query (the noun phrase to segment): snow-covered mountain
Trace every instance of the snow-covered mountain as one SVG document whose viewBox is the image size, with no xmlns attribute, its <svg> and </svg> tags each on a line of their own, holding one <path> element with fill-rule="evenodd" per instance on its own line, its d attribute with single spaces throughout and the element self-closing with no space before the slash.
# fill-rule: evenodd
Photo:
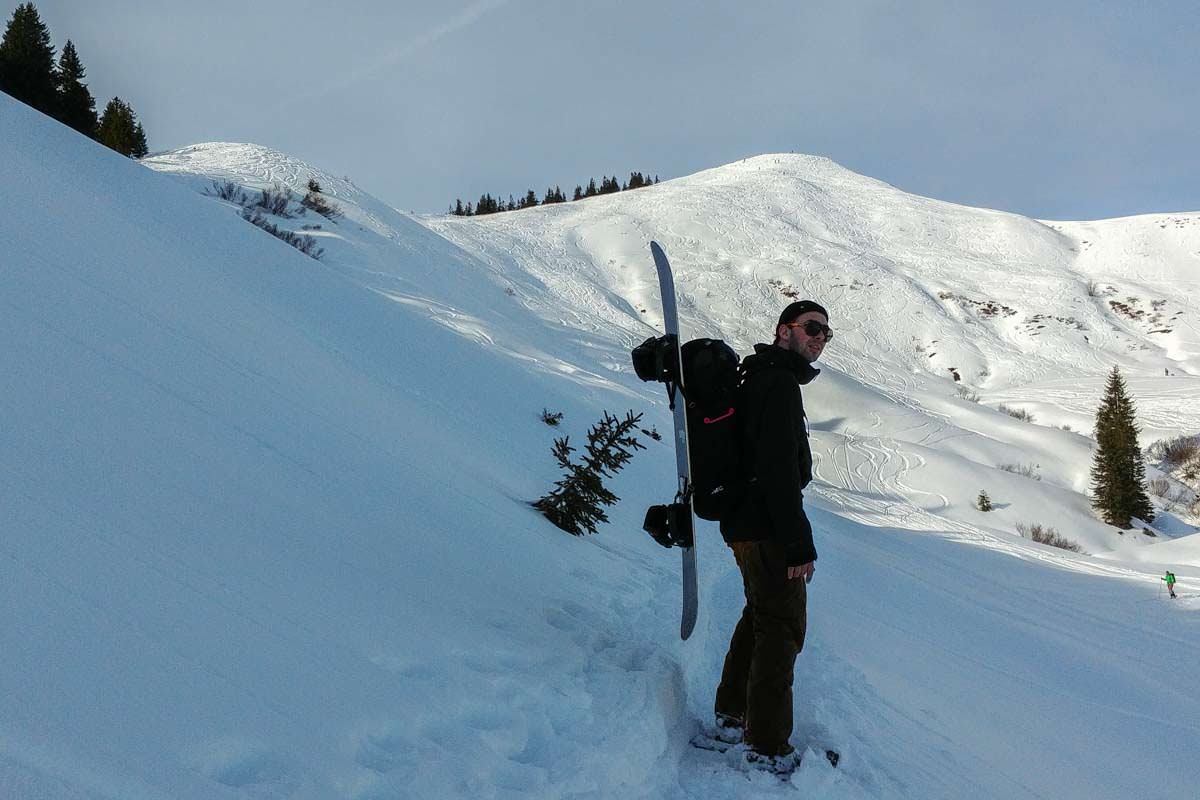
<svg viewBox="0 0 1200 800">
<path fill-rule="evenodd" d="M 817 158 L 768 155 L 633 192 L 485 218 L 411 218 L 339 179 L 265 147 L 203 144 L 133 164 L 0 95 L 1 342 L 0 445 L 0 575 L 10 622 L 0 630 L 0 788 L 27 798 L 786 797 L 798 789 L 825 797 L 1168 797 L 1200 778 L 1197 619 L 1200 553 L 1185 519 L 1166 516 L 1167 537 L 1115 531 L 1093 520 L 1086 498 L 1090 419 L 1107 369 L 1119 363 L 1137 400 L 1146 440 L 1198 431 L 1197 214 L 1085 223 L 1041 222 L 913 197 Z M 702 613 L 693 639 L 677 642 L 677 560 L 639 532 L 643 507 L 670 494 L 671 450 L 653 440 L 611 484 L 623 498 L 598 536 L 572 539 L 527 507 L 558 475 L 548 449 L 556 434 L 579 440 L 604 409 L 645 411 L 647 424 L 670 425 L 661 393 L 630 375 L 627 350 L 660 323 L 647 241 L 660 240 L 678 267 L 685 330 L 724 336 L 743 351 L 764 336 L 791 293 L 821 298 L 838 333 L 808 397 L 819 467 L 812 508 L 820 558 L 810 600 L 810 637 L 797 672 L 797 744 L 842 750 L 841 767 L 810 758 L 787 786 L 685 745 L 708 711 L 728 632 L 741 609 L 739 576 L 714 529 L 700 531 Z M 346 216 L 279 221 L 319 237 L 326 256 L 316 262 L 240 219 L 236 207 L 202 193 L 213 179 L 302 190 L 314 176 Z M 1020 539 L 1020 522 L 1049 523 L 1093 554 L 1080 556 Z M 1180 602 L 1158 599 L 1164 567 L 1180 576 Z M 999 505 L 990 515 L 971 507 L 981 488 Z M 543 408 L 566 413 L 560 431 L 538 420 Z M 1033 424 L 995 410 L 999 403 L 1033 412 Z M 1041 480 L 997 468 L 1027 465 Z"/>
<path fill-rule="evenodd" d="M 780 306 L 795 297 L 815 297 L 831 309 L 839 338 L 826 352 L 827 379 L 811 387 L 825 493 L 884 494 L 886 514 L 862 513 L 876 502 L 844 502 L 847 512 L 865 521 L 922 528 L 951 522 L 973 537 L 982 522 L 969 503 L 979 488 L 995 484 L 995 466 L 1029 466 L 1043 486 L 1004 481 L 1007 497 L 1044 492 L 1037 504 L 1051 507 L 1050 520 L 1097 555 L 1193 561 L 1191 546 L 1142 551 L 1145 540 L 1096 525 L 1082 497 L 1089 484 L 1092 422 L 1107 373 L 1115 364 L 1123 370 L 1137 400 L 1144 443 L 1200 431 L 1200 317 L 1200 214 L 1166 214 L 1086 223 L 1044 222 L 917 197 L 844 169 L 825 158 L 768 154 L 640 191 L 483 218 L 434 217 L 425 222 L 487 263 L 502 277 L 507 269 L 536 276 L 549 289 L 538 310 L 546 317 L 563 307 L 592 312 L 582 326 L 630 342 L 642 336 L 642 320 L 657 326 L 656 281 L 644 255 L 645 241 L 654 237 L 676 256 L 684 330 L 728 339 L 743 352 L 767 336 Z M 1021 503 L 987 520 L 1012 533 Z M 1034 426 L 993 412 L 1001 406 L 1033 415 Z M 1191 532 L 1168 514 L 1160 521 L 1167 530 Z M 1045 484 L 1074 492 L 1077 497 L 1058 497 Z"/>
</svg>

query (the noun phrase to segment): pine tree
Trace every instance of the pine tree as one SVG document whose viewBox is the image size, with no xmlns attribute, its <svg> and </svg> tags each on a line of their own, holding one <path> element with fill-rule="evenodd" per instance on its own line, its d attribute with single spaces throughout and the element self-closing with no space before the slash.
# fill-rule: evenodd
<svg viewBox="0 0 1200 800">
<path fill-rule="evenodd" d="M 72 42 L 68 40 L 64 46 L 58 64 L 57 76 L 58 82 L 58 96 L 56 117 L 65 124 L 79 132 L 93 139 L 97 137 L 98 129 L 98 120 L 94 99 L 83 80 L 86 76 L 86 72 Z"/>
<path fill-rule="evenodd" d="M 583 196 L 587 197 L 591 197 L 595 196 L 599 193 L 597 189 L 595 179 L 591 178 Z"/>
<path fill-rule="evenodd" d="M 981 490 L 977 498 L 976 505 L 977 509 L 984 512 L 991 512 L 994 508 L 989 496 L 985 490 Z"/>
<path fill-rule="evenodd" d="M 54 115 L 58 100 L 53 47 L 48 29 L 41 20 L 33 3 L 27 2 L 17 6 L 0 42 L 0 90 L 46 114 Z"/>
<path fill-rule="evenodd" d="M 614 475 L 632 458 L 633 450 L 645 448 L 636 437 L 637 424 L 642 415 L 630 411 L 624 420 L 619 420 L 607 412 L 603 413 L 603 419 L 589 430 L 585 456 L 580 464 L 571 461 L 571 454 L 576 449 L 569 446 L 568 437 L 555 440 L 552 452 L 566 476 L 556 483 L 556 488 L 533 504 L 539 510 L 557 527 L 575 535 L 596 532 L 598 523 L 609 521 L 602 507 L 615 504 L 620 498 L 604 486 L 603 479 Z"/>
<path fill-rule="evenodd" d="M 574 190 L 573 201 L 581 200 L 583 196 L 583 190 L 581 186 L 577 185 Z"/>
<path fill-rule="evenodd" d="M 454 209 L 452 213 L 457 216 L 465 216 L 466 214 L 461 199 L 456 199 L 456 203 Z"/>
<path fill-rule="evenodd" d="M 141 158 L 148 153 L 144 131 L 132 108 L 118 97 L 114 97 L 106 106 L 98 124 L 98 141 L 121 154 L 134 158 Z"/>
<path fill-rule="evenodd" d="M 143 158 L 149 153 L 148 148 L 147 141 L 143 126 L 140 121 L 136 121 L 136 116 L 134 116 L 135 121 L 133 139 L 133 146 L 129 155 L 133 158 Z M 129 113 L 133 114 L 132 108 Z"/>
<path fill-rule="evenodd" d="M 1097 412 L 1094 432 L 1097 445 L 1091 470 L 1093 505 L 1108 523 L 1128 530 L 1134 517 L 1151 522 L 1154 516 L 1146 485 L 1144 462 L 1137 438 L 1139 430 L 1136 424 L 1136 409 L 1128 394 L 1118 368 L 1114 366 L 1107 383 L 1105 395 Z"/>
</svg>

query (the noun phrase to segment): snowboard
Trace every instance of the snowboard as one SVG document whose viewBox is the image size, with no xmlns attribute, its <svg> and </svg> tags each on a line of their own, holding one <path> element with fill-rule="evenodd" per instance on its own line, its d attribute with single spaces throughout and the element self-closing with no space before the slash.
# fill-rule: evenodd
<svg viewBox="0 0 1200 800">
<path fill-rule="evenodd" d="M 674 437 L 678 485 L 674 503 L 670 508 L 671 522 L 674 528 L 674 534 L 682 554 L 682 608 L 680 634 L 682 640 L 688 640 L 696 624 L 698 606 L 697 566 L 694 542 L 694 518 L 692 510 L 692 492 L 686 421 L 686 408 L 682 396 L 676 397 L 676 388 L 668 383 L 668 397 L 673 416 Z M 658 243 L 651 241 L 650 246 L 660 285 L 665 332 L 675 350 L 674 364 L 680 364 L 680 333 L 673 276 L 670 264 L 664 251 Z M 684 388 L 681 373 L 678 377 L 680 391 Z"/>
</svg>

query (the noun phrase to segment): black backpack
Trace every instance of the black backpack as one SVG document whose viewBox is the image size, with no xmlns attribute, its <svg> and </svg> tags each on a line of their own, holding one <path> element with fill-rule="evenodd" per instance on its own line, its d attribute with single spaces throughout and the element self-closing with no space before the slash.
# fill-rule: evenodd
<svg viewBox="0 0 1200 800">
<path fill-rule="evenodd" d="M 675 389 L 680 389 L 685 405 L 694 511 L 702 519 L 719 522 L 741 502 L 746 483 L 740 463 L 742 458 L 741 417 L 738 412 L 740 377 L 739 370 L 740 356 L 724 341 L 706 338 L 689 341 L 680 348 L 683 365 L 681 388 L 679 366 L 675 363 L 673 338 L 665 336 L 650 338 L 634 349 L 632 355 L 636 373 L 643 381 L 658 381 L 666 384 L 673 408 Z"/>
</svg>

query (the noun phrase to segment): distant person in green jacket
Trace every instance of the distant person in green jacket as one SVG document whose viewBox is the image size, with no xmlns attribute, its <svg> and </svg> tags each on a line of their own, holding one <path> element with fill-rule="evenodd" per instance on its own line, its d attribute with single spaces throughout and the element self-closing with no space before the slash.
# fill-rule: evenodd
<svg viewBox="0 0 1200 800">
<path fill-rule="evenodd" d="M 1177 595 L 1175 594 L 1174 587 L 1176 580 L 1175 575 L 1168 570 L 1161 580 L 1166 581 L 1171 599 L 1176 599 Z"/>
</svg>

